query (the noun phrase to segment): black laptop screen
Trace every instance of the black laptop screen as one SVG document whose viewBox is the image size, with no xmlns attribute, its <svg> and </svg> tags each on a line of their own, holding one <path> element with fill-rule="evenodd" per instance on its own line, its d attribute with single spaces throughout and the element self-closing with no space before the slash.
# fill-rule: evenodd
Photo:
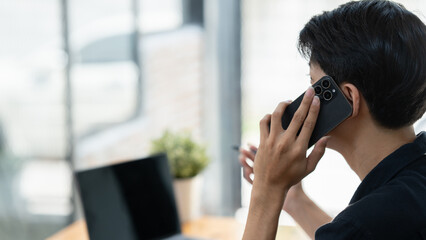
<svg viewBox="0 0 426 240">
<path fill-rule="evenodd" d="M 86 220 L 91 240 L 106 239 L 121 239 L 125 240 L 142 239 L 158 239 L 180 233 L 180 226 L 173 193 L 172 180 L 169 169 L 166 155 L 158 155 L 152 157 L 104 167 L 77 172 L 77 177 Z"/>
</svg>

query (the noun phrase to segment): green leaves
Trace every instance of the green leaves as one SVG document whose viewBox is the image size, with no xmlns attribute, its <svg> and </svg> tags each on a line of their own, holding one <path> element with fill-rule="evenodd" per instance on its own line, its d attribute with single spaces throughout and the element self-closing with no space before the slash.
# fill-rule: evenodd
<svg viewBox="0 0 426 240">
<path fill-rule="evenodd" d="M 151 154 L 160 153 L 166 153 L 168 157 L 172 173 L 175 178 L 188 178 L 196 176 L 199 173 L 207 166 L 210 160 L 207 156 L 205 147 L 198 144 L 192 139 L 189 132 L 173 133 L 167 130 L 166 130 L 160 138 L 152 140 L 151 145 Z"/>
</svg>

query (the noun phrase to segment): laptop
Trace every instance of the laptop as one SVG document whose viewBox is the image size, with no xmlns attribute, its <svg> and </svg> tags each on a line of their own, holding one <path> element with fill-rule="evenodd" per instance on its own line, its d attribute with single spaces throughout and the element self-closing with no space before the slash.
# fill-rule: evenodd
<svg viewBox="0 0 426 240">
<path fill-rule="evenodd" d="M 89 234 L 91 240 L 114 240 L 165 239 L 172 240 L 191 239 L 181 235 L 181 228 L 174 196 L 172 181 L 167 158 L 165 154 L 160 154 L 142 159 L 76 172 L 76 176 Z"/>
</svg>

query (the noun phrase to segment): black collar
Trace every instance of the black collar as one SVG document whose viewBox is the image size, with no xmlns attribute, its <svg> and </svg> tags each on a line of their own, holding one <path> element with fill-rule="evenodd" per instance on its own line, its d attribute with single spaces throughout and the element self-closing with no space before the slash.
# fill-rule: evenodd
<svg viewBox="0 0 426 240">
<path fill-rule="evenodd" d="M 389 181 L 403 169 L 413 162 L 417 160 L 426 154 L 426 132 L 422 132 L 417 135 L 415 140 L 411 143 L 405 144 L 385 158 L 375 167 L 370 171 L 358 187 L 350 202 L 350 204 L 354 203 L 381 186 L 385 184 Z"/>
</svg>

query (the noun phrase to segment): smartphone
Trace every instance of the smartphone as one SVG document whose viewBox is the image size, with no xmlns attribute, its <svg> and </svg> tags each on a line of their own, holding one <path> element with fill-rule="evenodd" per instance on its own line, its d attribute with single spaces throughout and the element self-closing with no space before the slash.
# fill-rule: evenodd
<svg viewBox="0 0 426 240">
<path fill-rule="evenodd" d="M 315 94 L 320 100 L 320 110 L 315 127 L 310 138 L 308 148 L 315 144 L 319 139 L 327 134 L 352 114 L 352 106 L 333 79 L 329 76 L 324 76 L 312 86 L 314 88 Z M 295 113 L 302 101 L 304 93 L 300 96 L 287 107 L 282 118 L 282 123 L 283 129 L 287 129 Z"/>
</svg>

